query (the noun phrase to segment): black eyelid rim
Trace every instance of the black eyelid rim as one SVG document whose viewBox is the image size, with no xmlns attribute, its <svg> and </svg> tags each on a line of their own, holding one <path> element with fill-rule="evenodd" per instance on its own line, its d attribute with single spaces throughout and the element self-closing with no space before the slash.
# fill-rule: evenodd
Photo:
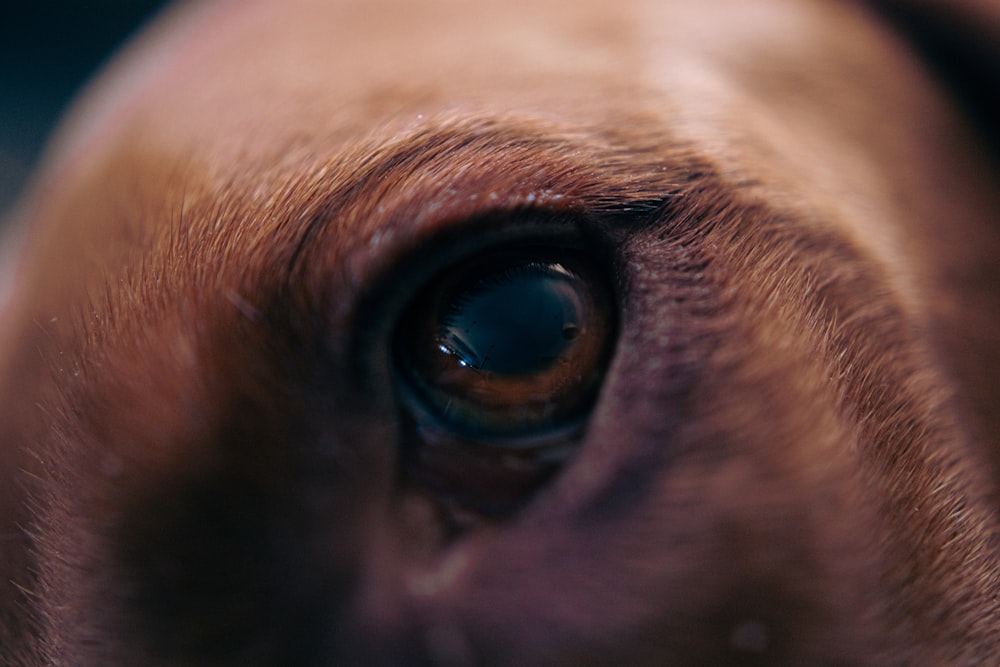
<svg viewBox="0 0 1000 667">
<path fill-rule="evenodd" d="M 349 351 L 356 364 L 355 375 L 363 385 L 391 379 L 391 341 L 396 324 L 408 305 L 434 278 L 450 267 L 492 250 L 519 247 L 562 248 L 589 256 L 607 270 L 613 308 L 618 308 L 618 270 L 617 245 L 598 216 L 576 211 L 529 208 L 506 211 L 492 211 L 455 224 L 443 226 L 438 232 L 422 240 L 418 247 L 399 253 L 400 257 L 372 281 L 372 286 L 357 299 Z"/>
<path fill-rule="evenodd" d="M 486 456 L 501 456 L 505 454 L 516 456 L 530 455 L 536 460 L 546 460 L 558 462 L 568 457 L 575 448 L 576 442 L 585 430 L 587 420 L 584 416 L 531 432 L 500 434 L 463 429 L 428 408 L 411 382 L 402 377 L 396 386 L 400 400 L 409 414 L 408 418 L 420 429 L 425 446 L 439 444 L 451 447 L 465 444 L 469 452 L 479 452 Z M 394 377 L 399 377 L 399 371 L 394 371 Z"/>
</svg>

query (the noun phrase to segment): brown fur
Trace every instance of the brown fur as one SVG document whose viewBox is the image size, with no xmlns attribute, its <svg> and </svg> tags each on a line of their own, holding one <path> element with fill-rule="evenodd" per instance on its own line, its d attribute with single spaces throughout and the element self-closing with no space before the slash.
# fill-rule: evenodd
<svg viewBox="0 0 1000 667">
<path fill-rule="evenodd" d="M 264 2 L 193 5 L 167 15 L 81 100 L 20 211 L 29 233 L 0 336 L 0 663 L 13 665 L 578 665 L 582 664 L 975 665 L 1000 664 L 1000 562 L 996 484 L 1000 467 L 1000 203 L 995 155 L 978 138 L 991 127 L 988 95 L 952 98 L 943 79 L 888 18 L 942 10 L 941 3 L 895 3 L 887 16 L 851 3 L 776 0 L 709 2 L 510 0 L 506 3 Z M 573 457 L 515 512 L 448 531 L 432 500 L 410 488 L 398 444 L 406 437 L 386 353 L 393 323 L 431 274 L 480 248 L 539 233 L 584 234 L 610 258 L 620 313 L 614 356 Z M 992 27 L 949 35 L 948 48 L 996 56 L 1000 20 L 989 4 L 946 7 L 951 25 Z M 987 63 L 975 84 L 990 87 L 998 70 Z M 925 35 L 938 24 L 908 21 Z"/>
</svg>

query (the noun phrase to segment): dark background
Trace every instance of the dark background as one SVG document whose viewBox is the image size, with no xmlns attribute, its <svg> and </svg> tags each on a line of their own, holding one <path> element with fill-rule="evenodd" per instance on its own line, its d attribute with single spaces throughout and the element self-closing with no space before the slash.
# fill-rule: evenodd
<svg viewBox="0 0 1000 667">
<path fill-rule="evenodd" d="M 110 54 L 160 7 L 166 3 L 160 0 L 7 0 L 0 11 L 0 215 L 12 204 L 39 155 L 46 139 L 73 96 Z"/>
</svg>

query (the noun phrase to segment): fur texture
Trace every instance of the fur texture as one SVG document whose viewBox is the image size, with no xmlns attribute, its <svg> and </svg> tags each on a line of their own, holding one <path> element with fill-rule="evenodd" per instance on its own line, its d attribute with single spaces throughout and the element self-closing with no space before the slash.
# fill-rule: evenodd
<svg viewBox="0 0 1000 667">
<path fill-rule="evenodd" d="M 38 665 L 980 665 L 1000 663 L 1000 547 L 997 542 L 1000 459 L 1000 195 L 989 94 L 954 95 L 943 61 L 987 59 L 981 70 L 964 69 L 958 92 L 996 85 L 1000 16 L 986 3 L 887 2 L 882 6 L 803 0 L 646 1 L 346 2 L 193 2 L 165 15 L 98 80 L 69 117 L 19 214 L 27 236 L 0 337 L 0 664 Z M 412 482 L 401 444 L 409 437 L 389 353 L 396 321 L 431 276 L 479 250 L 537 237 L 583 239 L 608 261 L 617 307 L 617 340 L 598 398 L 568 458 L 512 511 L 451 526 L 437 497 Z"/>
</svg>

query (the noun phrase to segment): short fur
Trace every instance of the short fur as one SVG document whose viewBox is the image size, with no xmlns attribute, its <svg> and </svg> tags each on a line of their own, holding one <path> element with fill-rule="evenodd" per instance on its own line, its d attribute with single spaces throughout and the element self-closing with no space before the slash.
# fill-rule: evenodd
<svg viewBox="0 0 1000 667">
<path fill-rule="evenodd" d="M 989 3 L 887 2 L 877 6 L 819 0 L 401 2 L 223 1 L 171 10 L 77 104 L 19 212 L 27 238 L 0 334 L 0 663 L 14 665 L 975 665 L 1000 664 L 1000 548 L 997 541 L 1000 456 L 1000 171 L 987 138 L 994 129 L 990 94 L 955 95 L 945 62 L 982 62 L 982 69 L 964 68 L 959 90 L 997 90 L 1000 14 Z M 451 535 L 426 499 L 401 483 L 401 420 L 387 351 L 393 323 L 429 275 L 476 249 L 528 234 L 539 217 L 547 226 L 588 234 L 614 265 L 620 327 L 611 366 L 573 457 L 520 510 Z"/>
</svg>

